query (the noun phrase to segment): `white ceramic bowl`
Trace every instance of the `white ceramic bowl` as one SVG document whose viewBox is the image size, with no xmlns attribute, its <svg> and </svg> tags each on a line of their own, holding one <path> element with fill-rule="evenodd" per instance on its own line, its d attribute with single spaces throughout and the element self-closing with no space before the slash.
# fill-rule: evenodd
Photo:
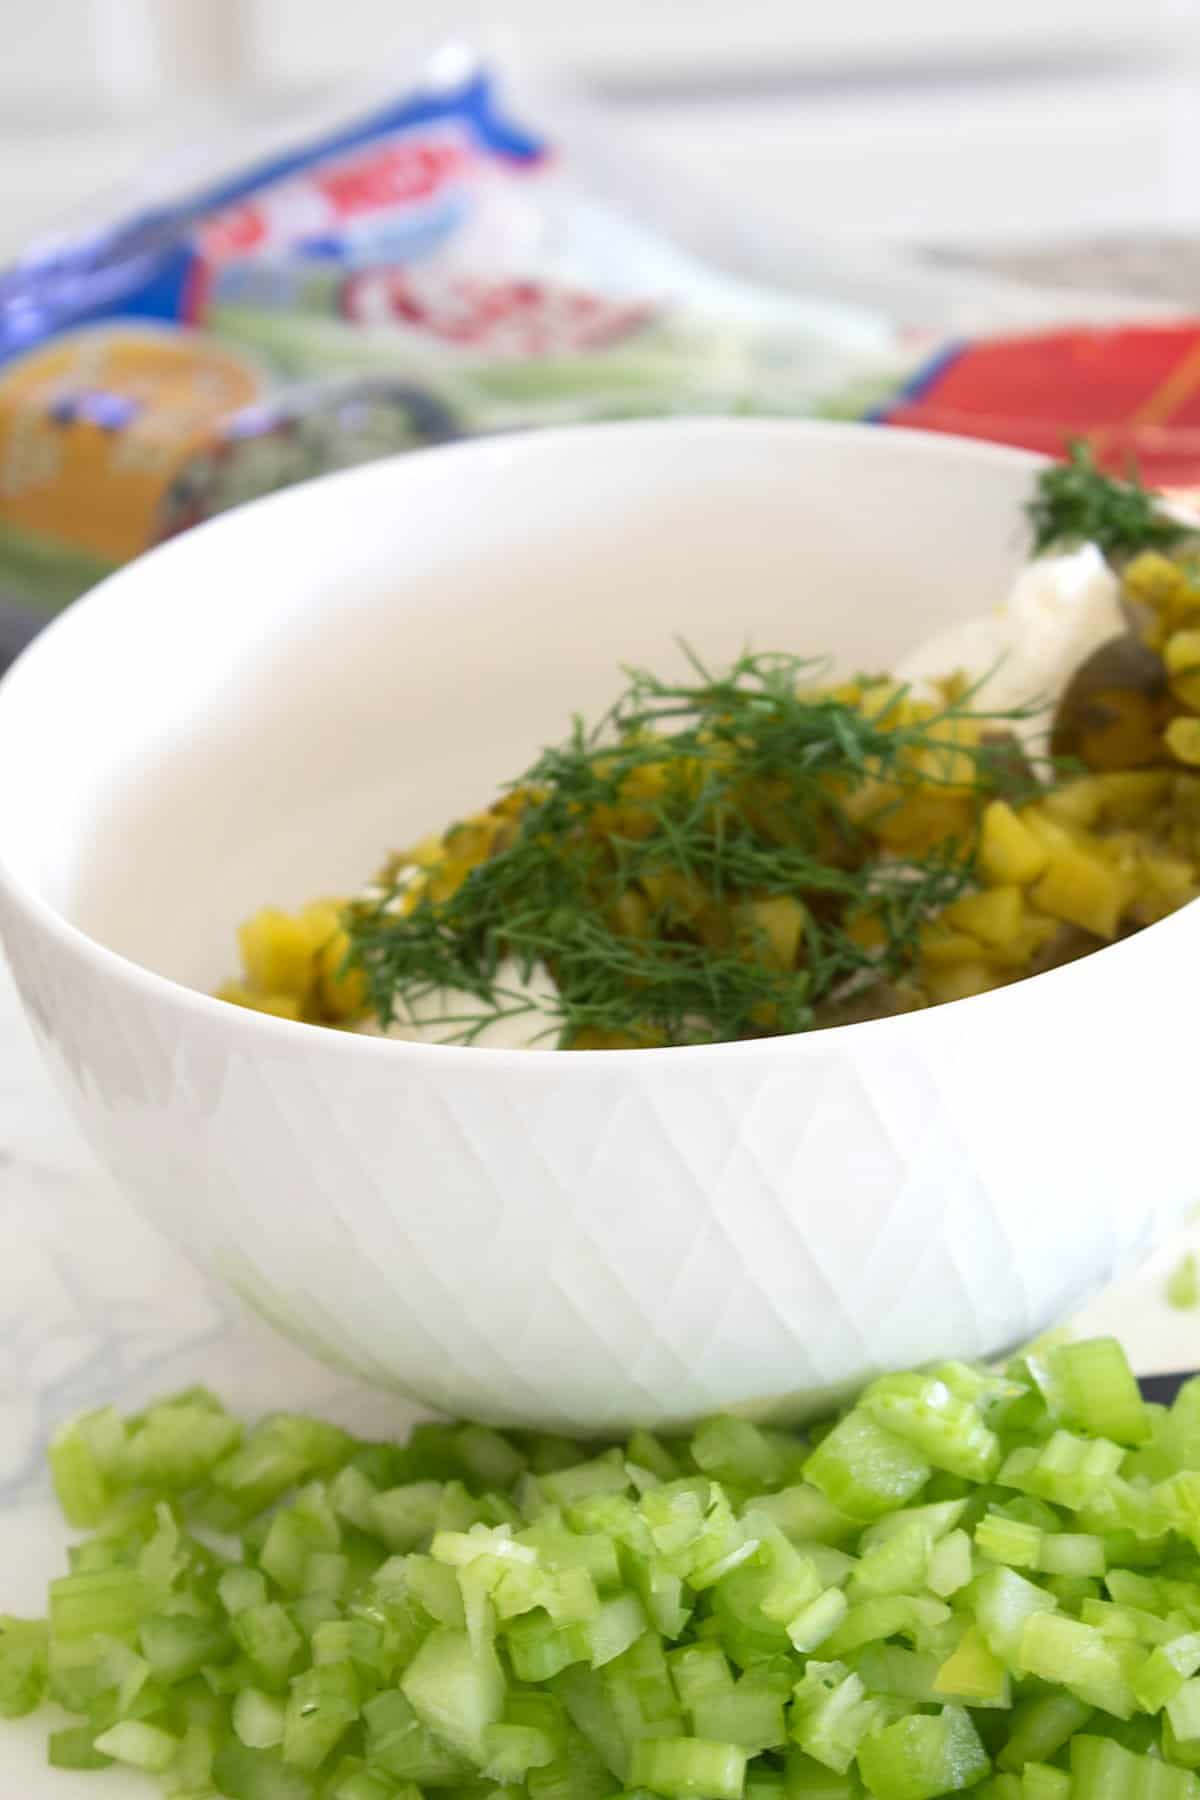
<svg viewBox="0 0 1200 1800">
<path fill-rule="evenodd" d="M 323 1355 L 440 1408 L 492 1420 L 586 1429 L 678 1421 L 733 1404 L 788 1417 L 884 1366 L 1003 1351 L 1085 1299 L 1196 1199 L 1193 1019 L 1182 985 L 1197 952 L 1194 908 L 1088 960 L 992 994 L 914 1015 L 804 1036 L 716 1047 L 561 1055 L 410 1045 L 323 1031 L 232 1009 L 204 995 L 231 968 L 234 924 L 255 907 L 351 889 L 387 850 L 482 802 L 568 719 L 611 698 L 618 662 L 670 663 L 678 633 L 717 660 L 752 642 L 881 669 L 929 630 L 1000 599 L 1023 554 L 1022 509 L 1037 461 L 1024 454 L 938 437 L 821 424 L 670 422 L 513 437 L 381 463 L 262 501 L 166 545 L 109 580 L 44 633 L 0 685 L 0 924 L 28 1010 L 86 1130 L 146 1214 L 292 1335 Z"/>
</svg>

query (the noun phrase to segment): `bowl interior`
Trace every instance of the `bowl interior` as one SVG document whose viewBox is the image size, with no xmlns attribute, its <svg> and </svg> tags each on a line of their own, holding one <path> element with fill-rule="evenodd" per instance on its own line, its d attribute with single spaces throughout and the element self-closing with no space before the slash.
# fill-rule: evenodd
<svg viewBox="0 0 1200 1800">
<path fill-rule="evenodd" d="M 379 464 L 262 501 L 168 545 L 117 575 L 44 634 L 0 686 L 0 854 L 11 876 L 101 943 L 168 977 L 207 988 L 231 968 L 233 925 L 254 907 L 351 890 L 371 874 L 385 853 L 480 805 L 566 727 L 572 709 L 594 716 L 615 697 L 623 662 L 666 669 L 680 662 L 679 638 L 718 664 L 746 646 L 834 657 L 845 667 L 881 670 L 933 628 L 998 602 L 1026 550 L 1021 515 L 1037 460 L 1023 453 L 872 428 L 740 422 L 678 422 L 596 428 L 487 442 Z"/>
</svg>

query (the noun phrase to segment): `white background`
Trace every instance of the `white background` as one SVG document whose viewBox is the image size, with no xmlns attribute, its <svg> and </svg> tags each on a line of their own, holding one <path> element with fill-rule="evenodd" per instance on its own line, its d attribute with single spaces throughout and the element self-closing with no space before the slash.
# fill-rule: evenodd
<svg viewBox="0 0 1200 1800">
<path fill-rule="evenodd" d="M 1200 0 L 465 0 L 455 7 L 428 0 L 0 0 L 0 252 L 94 193 L 161 159 L 163 145 L 212 134 L 222 116 L 264 113 L 410 55 L 456 30 L 539 67 L 565 71 L 608 100 L 619 135 L 735 212 L 751 214 L 786 244 L 826 236 L 877 241 L 1011 240 L 1130 228 L 1200 226 Z"/>
</svg>

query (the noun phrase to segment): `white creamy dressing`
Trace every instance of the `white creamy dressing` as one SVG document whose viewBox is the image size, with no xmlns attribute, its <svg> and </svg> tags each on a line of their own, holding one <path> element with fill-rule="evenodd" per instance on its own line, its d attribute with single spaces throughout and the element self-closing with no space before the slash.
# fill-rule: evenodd
<svg viewBox="0 0 1200 1800">
<path fill-rule="evenodd" d="M 1095 545 L 1040 558 L 1023 569 L 1005 602 L 989 612 L 972 616 L 934 634 L 901 660 L 893 672 L 896 678 L 918 690 L 958 672 L 977 685 L 971 703 L 976 709 L 1000 712 L 1023 706 L 1038 706 L 1038 716 L 1007 726 L 1032 750 L 1044 746 L 1049 714 L 1074 672 L 1100 646 L 1125 632 L 1117 580 Z M 472 1040 L 478 1048 L 553 1049 L 555 1042 L 552 1016 L 555 985 L 543 968 L 523 981 L 515 964 L 502 965 L 500 984 L 512 997 L 512 1014 L 492 1021 Z M 407 1006 L 385 1035 L 403 1040 L 436 1043 L 448 1038 L 451 1019 L 477 1017 L 481 1004 L 469 994 L 443 990 Z M 381 1027 L 368 1021 L 358 1029 L 378 1035 Z M 530 1011 L 516 1010 L 527 1001 Z"/>
<path fill-rule="evenodd" d="M 1008 727 L 1031 749 L 1044 745 L 1050 713 L 1074 673 L 1099 647 L 1127 631 L 1119 603 L 1120 584 L 1098 549 L 1092 544 L 1073 551 L 1040 558 L 1021 571 L 1005 603 L 990 612 L 969 617 L 931 636 L 901 661 L 893 672 L 898 680 L 917 687 L 960 672 L 977 685 L 971 704 L 979 710 L 1003 712 L 1018 706 L 1037 706 L 1039 715 Z"/>
</svg>

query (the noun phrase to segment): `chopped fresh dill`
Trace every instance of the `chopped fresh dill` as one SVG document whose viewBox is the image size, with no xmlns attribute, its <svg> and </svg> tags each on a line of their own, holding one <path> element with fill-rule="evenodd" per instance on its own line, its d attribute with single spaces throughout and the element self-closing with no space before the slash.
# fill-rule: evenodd
<svg viewBox="0 0 1200 1800">
<path fill-rule="evenodd" d="M 1097 467 L 1092 450 L 1085 441 L 1076 439 L 1068 445 L 1068 460 L 1043 471 L 1038 478 L 1035 493 L 1027 508 L 1036 554 L 1055 546 L 1094 543 L 1109 557 L 1126 557 L 1147 549 L 1169 550 L 1192 535 L 1188 528 L 1163 515 L 1156 497 L 1141 485 L 1134 470 L 1124 481 L 1106 475 Z"/>
<path fill-rule="evenodd" d="M 447 1042 L 469 1042 L 496 1019 L 522 1009 L 541 1013 L 562 1046 L 707 1043 L 806 1030 L 847 990 L 908 977 L 917 959 L 921 924 L 959 895 L 971 877 L 975 817 L 984 800 L 1030 787 L 1001 724 L 989 735 L 980 723 L 1027 715 L 973 712 L 970 694 L 932 709 L 914 707 L 893 683 L 861 680 L 850 688 L 818 690 L 819 665 L 788 654 L 744 654 L 725 673 L 711 673 L 689 652 L 690 678 L 675 683 L 635 669 L 614 708 L 594 727 L 577 718 L 565 742 L 543 751 L 490 816 L 504 813 L 504 829 L 453 886 L 424 878 L 414 861 L 396 858 L 376 894 L 348 908 L 349 966 L 363 972 L 374 1012 L 385 1028 L 410 1005 L 448 996 L 439 1024 Z M 882 854 L 880 830 L 913 799 L 934 809 L 926 843 Z M 535 1004 L 512 985 L 513 966 L 524 981 L 544 967 L 557 989 L 553 1001 Z"/>
</svg>

